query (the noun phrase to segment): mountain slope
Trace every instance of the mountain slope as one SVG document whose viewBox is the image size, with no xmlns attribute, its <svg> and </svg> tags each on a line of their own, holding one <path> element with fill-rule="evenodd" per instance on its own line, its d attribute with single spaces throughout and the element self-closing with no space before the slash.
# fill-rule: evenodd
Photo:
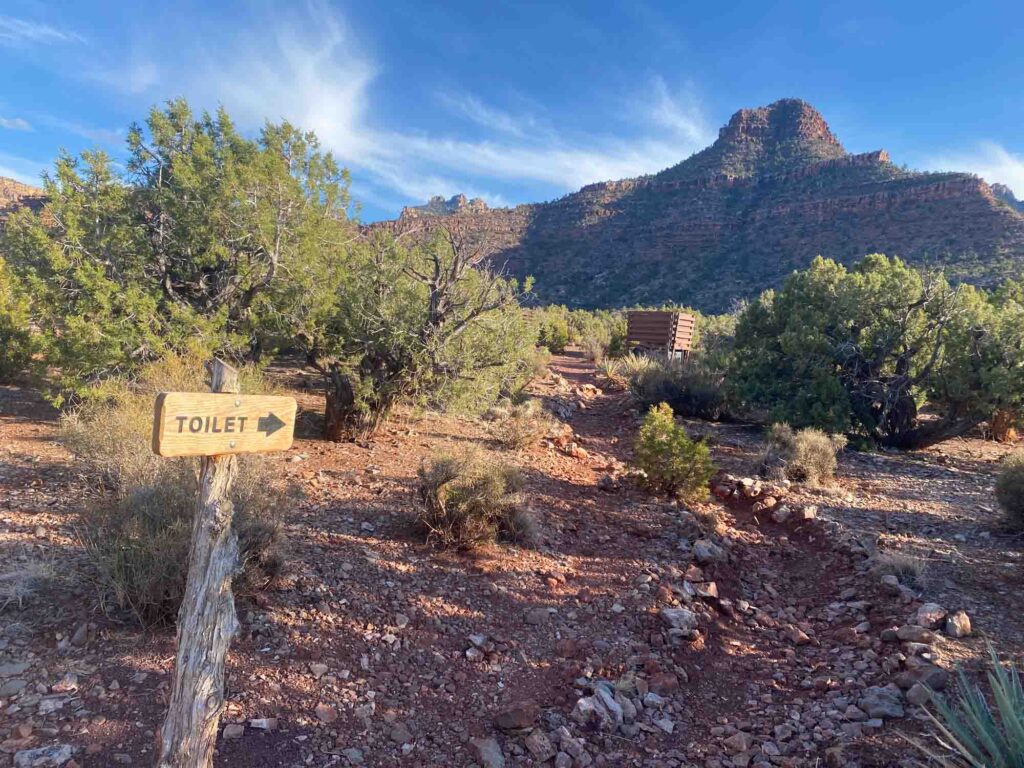
<svg viewBox="0 0 1024 768">
<path fill-rule="evenodd" d="M 5 177 L 0 177 L 0 225 L 6 219 L 9 214 L 18 209 L 26 206 L 37 210 L 41 208 L 45 201 L 45 196 L 42 190 Z"/>
<path fill-rule="evenodd" d="M 396 231 L 429 230 L 443 222 L 487 243 L 493 261 L 519 277 L 534 275 L 540 300 L 587 307 L 682 302 L 707 310 L 722 310 L 775 284 L 820 254 L 849 263 L 870 252 L 886 252 L 914 263 L 942 265 L 953 278 L 989 283 L 1021 272 L 1024 267 L 1024 214 L 977 176 L 960 173 L 916 173 L 895 166 L 884 151 L 854 155 L 847 153 L 819 113 L 802 101 L 787 98 L 766 107 L 737 111 L 711 146 L 655 176 L 589 185 L 554 202 L 491 210 L 482 205 L 407 209 L 398 220 L 378 224 Z"/>
</svg>

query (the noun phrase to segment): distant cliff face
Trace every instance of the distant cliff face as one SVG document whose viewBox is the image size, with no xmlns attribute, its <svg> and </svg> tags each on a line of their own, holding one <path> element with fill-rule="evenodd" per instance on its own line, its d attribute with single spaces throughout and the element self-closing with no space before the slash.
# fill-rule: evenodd
<svg viewBox="0 0 1024 768">
<path fill-rule="evenodd" d="M 780 282 L 793 270 L 805 267 L 819 253 L 849 263 L 868 253 L 883 252 L 915 263 L 943 266 L 952 278 L 987 283 L 1024 272 L 1024 219 L 1015 200 L 968 173 L 910 173 L 893 164 L 885 151 L 854 155 L 847 153 L 819 113 L 803 101 L 787 99 L 763 108 L 737 111 L 712 146 L 655 176 L 593 184 L 553 202 L 503 209 L 473 208 L 443 200 L 445 211 L 431 200 L 431 215 L 409 214 L 421 208 L 406 208 L 399 220 L 378 224 L 398 232 L 452 224 L 488 243 L 492 261 L 517 276 L 534 275 L 540 300 L 587 307 L 678 302 L 717 312 Z"/>
<path fill-rule="evenodd" d="M 997 183 L 991 185 L 992 191 L 996 198 L 1000 200 L 1016 210 L 1020 212 L 1024 212 L 1024 200 L 1020 200 L 1016 198 L 1013 192 L 1008 186 Z"/>
<path fill-rule="evenodd" d="M 489 208 L 481 198 L 468 199 L 464 194 L 458 194 L 446 200 L 441 196 L 435 196 L 430 199 L 427 204 L 420 206 L 408 206 L 402 209 L 401 218 L 410 219 L 464 213 L 485 213 Z"/>
<path fill-rule="evenodd" d="M 42 190 L 30 186 L 8 178 L 0 177 L 0 225 L 11 212 L 23 207 L 29 207 L 37 210 L 41 208 L 45 202 L 45 196 Z"/>
</svg>

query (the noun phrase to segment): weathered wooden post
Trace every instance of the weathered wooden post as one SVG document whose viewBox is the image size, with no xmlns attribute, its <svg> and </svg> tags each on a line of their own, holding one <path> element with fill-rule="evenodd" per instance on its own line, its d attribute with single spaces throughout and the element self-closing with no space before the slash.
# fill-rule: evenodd
<svg viewBox="0 0 1024 768">
<path fill-rule="evenodd" d="M 163 393 L 157 398 L 152 449 L 161 456 L 202 455 L 197 506 L 193 526 L 186 590 L 178 615 L 176 663 L 167 714 L 161 730 L 158 768 L 205 768 L 211 766 L 220 717 L 224 704 L 224 665 L 230 642 L 238 627 L 231 585 L 238 563 L 238 542 L 232 526 L 233 511 L 229 493 L 237 472 L 236 453 L 287 449 L 292 442 L 296 404 L 293 398 L 239 395 L 238 371 L 218 359 L 211 364 L 211 393 Z"/>
</svg>

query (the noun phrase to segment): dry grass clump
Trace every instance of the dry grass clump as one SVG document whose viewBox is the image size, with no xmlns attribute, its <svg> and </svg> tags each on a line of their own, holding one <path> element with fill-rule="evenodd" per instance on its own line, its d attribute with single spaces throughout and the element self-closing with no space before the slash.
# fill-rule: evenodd
<svg viewBox="0 0 1024 768">
<path fill-rule="evenodd" d="M 149 448 L 153 403 L 157 390 L 204 391 L 201 361 L 175 357 L 146 367 L 135 381 L 109 384 L 103 398 L 91 401 L 63 423 L 63 438 L 71 450 L 102 479 L 112 492 L 110 498 L 85 510 L 78 534 L 95 570 L 95 580 L 102 607 L 128 611 L 145 627 L 174 622 L 184 591 L 198 487 L 198 459 L 168 459 L 155 456 Z M 231 498 L 234 509 L 233 528 L 238 537 L 239 569 L 233 585 L 239 595 L 267 588 L 283 570 L 285 559 L 283 535 L 279 520 L 289 501 L 289 493 L 277 483 L 278 475 L 268 460 L 260 456 L 241 456 Z M 243 389 L 261 389 L 254 372 L 245 372 Z"/>
<path fill-rule="evenodd" d="M 787 423 L 773 424 L 768 432 L 766 452 L 761 465 L 762 474 L 775 478 L 814 484 L 824 482 L 834 478 L 838 466 L 837 454 L 845 448 L 847 440 L 844 435 L 829 435 L 817 429 L 807 428 L 795 431 Z"/>
<path fill-rule="evenodd" d="M 56 574 L 52 565 L 48 562 L 33 556 L 29 556 L 18 560 L 12 559 L 0 569 L 0 612 L 12 604 L 20 609 L 49 581 L 55 578 Z"/>
<path fill-rule="evenodd" d="M 550 418 L 546 415 L 540 402 L 536 400 L 530 399 L 518 404 L 509 404 L 491 409 L 490 414 L 495 422 L 491 430 L 495 438 L 506 448 L 521 450 L 537 443 L 547 432 L 550 426 Z"/>
<path fill-rule="evenodd" d="M 1004 511 L 1008 524 L 1015 529 L 1024 529 L 1024 451 L 1008 455 L 1003 461 L 996 482 L 995 490 L 997 501 Z"/>
<path fill-rule="evenodd" d="M 460 456 L 441 456 L 422 464 L 419 470 L 417 526 L 425 533 L 427 539 L 447 548 L 471 549 L 500 539 L 525 545 L 534 545 L 539 538 L 536 522 L 524 507 L 521 494 L 522 476 L 516 468 L 489 460 L 478 453 L 470 453 Z"/>
<path fill-rule="evenodd" d="M 924 558 L 901 552 L 888 551 L 877 553 L 873 559 L 872 570 L 878 576 L 893 575 L 904 585 L 917 590 L 923 590 L 927 584 L 928 574 L 928 561 Z"/>
</svg>

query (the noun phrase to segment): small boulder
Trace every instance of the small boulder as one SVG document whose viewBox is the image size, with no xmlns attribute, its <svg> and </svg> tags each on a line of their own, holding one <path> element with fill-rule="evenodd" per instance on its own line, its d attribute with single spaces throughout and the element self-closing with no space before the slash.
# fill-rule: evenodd
<svg viewBox="0 0 1024 768">
<path fill-rule="evenodd" d="M 908 702 L 917 705 L 923 705 L 930 701 L 932 697 L 932 693 L 928 687 L 920 683 L 916 683 L 906 692 L 906 698 Z"/>
<path fill-rule="evenodd" d="M 946 617 L 945 624 L 945 632 L 949 637 L 958 638 L 969 636 L 972 631 L 971 621 L 966 611 L 960 610 Z"/>
<path fill-rule="evenodd" d="M 754 741 L 753 737 L 747 733 L 742 731 L 738 731 L 723 741 L 723 745 L 730 754 L 735 754 L 747 752 L 752 748 Z"/>
<path fill-rule="evenodd" d="M 534 701 L 523 701 L 506 708 L 497 714 L 494 719 L 495 726 L 503 731 L 517 731 L 532 727 L 540 712 L 539 707 Z"/>
<path fill-rule="evenodd" d="M 902 693 L 897 686 L 890 684 L 886 686 L 874 686 L 867 689 L 859 703 L 860 708 L 866 712 L 870 718 L 902 718 L 905 713 L 902 704 Z"/>
<path fill-rule="evenodd" d="M 696 613 L 686 608 L 666 608 L 661 609 L 659 614 L 666 625 L 673 629 L 681 630 L 684 632 L 695 632 L 698 627 L 698 617 Z"/>
<path fill-rule="evenodd" d="M 694 543 L 693 550 L 694 556 L 699 564 L 705 565 L 718 562 L 722 562 L 727 559 L 727 555 L 723 548 L 708 539 L 699 539 Z"/>
<path fill-rule="evenodd" d="M 548 737 L 541 729 L 534 729 L 524 741 L 526 747 L 537 763 L 543 763 L 556 756 L 557 751 Z"/>
<path fill-rule="evenodd" d="M 937 639 L 935 634 L 924 626 L 909 624 L 901 626 L 897 629 L 896 634 L 898 639 L 904 641 L 931 644 Z"/>
<path fill-rule="evenodd" d="M 501 747 L 495 738 L 479 738 L 472 740 L 472 745 L 476 754 L 476 758 L 483 768 L 505 768 L 506 762 Z"/>
<path fill-rule="evenodd" d="M 946 617 L 948 612 L 940 605 L 933 602 L 929 602 L 919 607 L 915 615 L 915 623 L 920 626 L 930 629 L 935 629 L 941 626 Z"/>
<path fill-rule="evenodd" d="M 14 755 L 14 768 L 59 768 L 67 763 L 72 759 L 75 750 L 73 746 L 66 744 L 59 744 L 19 751 Z"/>
<path fill-rule="evenodd" d="M 338 714 L 335 708 L 328 704 L 321 702 L 316 706 L 314 711 L 316 716 L 322 723 L 329 724 L 335 722 L 338 718 Z"/>
</svg>

